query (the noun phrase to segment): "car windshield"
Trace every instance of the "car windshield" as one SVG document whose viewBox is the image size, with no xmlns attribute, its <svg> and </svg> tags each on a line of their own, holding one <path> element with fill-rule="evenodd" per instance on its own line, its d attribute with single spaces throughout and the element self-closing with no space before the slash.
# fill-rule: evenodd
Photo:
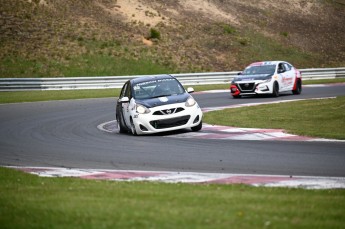
<svg viewBox="0 0 345 229">
<path fill-rule="evenodd" d="M 274 74 L 276 65 L 261 65 L 259 66 L 250 66 L 245 69 L 242 73 L 242 75 L 248 75 L 265 74 Z"/>
<path fill-rule="evenodd" d="M 172 78 L 167 78 L 169 79 L 160 79 L 147 81 L 138 83 L 134 85 L 133 86 L 133 95 L 135 99 L 145 99 L 156 98 L 166 96 L 181 94 L 185 92 L 184 88 L 181 85 L 177 80 Z"/>
</svg>

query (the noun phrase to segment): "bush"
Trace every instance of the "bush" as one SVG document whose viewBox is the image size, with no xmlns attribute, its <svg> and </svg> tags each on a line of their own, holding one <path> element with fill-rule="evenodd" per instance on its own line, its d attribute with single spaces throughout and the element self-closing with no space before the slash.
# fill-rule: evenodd
<svg viewBox="0 0 345 229">
<path fill-rule="evenodd" d="M 151 28 L 150 31 L 150 37 L 148 38 L 153 39 L 160 39 L 161 37 L 160 32 L 154 28 Z"/>
<path fill-rule="evenodd" d="M 288 32 L 281 32 L 280 34 L 285 37 L 288 37 Z"/>
<path fill-rule="evenodd" d="M 222 26 L 225 33 L 228 34 L 235 34 L 236 33 L 236 29 L 230 26 L 231 25 L 223 24 Z"/>
</svg>

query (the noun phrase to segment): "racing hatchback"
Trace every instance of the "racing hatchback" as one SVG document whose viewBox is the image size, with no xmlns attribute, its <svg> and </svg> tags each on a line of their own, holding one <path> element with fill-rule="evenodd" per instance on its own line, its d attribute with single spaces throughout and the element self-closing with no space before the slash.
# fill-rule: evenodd
<svg viewBox="0 0 345 229">
<path fill-rule="evenodd" d="M 187 128 L 191 128 L 192 131 L 199 131 L 202 127 L 202 119 L 203 115 L 201 109 L 190 93 L 194 92 L 194 88 L 188 88 L 186 91 L 179 81 L 171 75 L 159 75 L 157 76 L 148 76 L 136 78 L 127 81 L 123 86 L 116 107 L 116 118 L 120 133 L 131 133 L 134 135 L 139 135 L 170 131 Z"/>
<path fill-rule="evenodd" d="M 275 97 L 278 97 L 280 92 L 292 91 L 293 94 L 300 94 L 302 90 L 302 77 L 300 71 L 298 70 L 289 63 L 284 61 L 268 61 L 264 62 L 257 62 L 252 64 L 245 68 L 243 72 L 239 73 L 237 77 L 235 77 L 231 83 L 230 90 L 231 95 L 235 98 L 239 98 L 243 95 L 252 95 L 269 94 Z"/>
</svg>

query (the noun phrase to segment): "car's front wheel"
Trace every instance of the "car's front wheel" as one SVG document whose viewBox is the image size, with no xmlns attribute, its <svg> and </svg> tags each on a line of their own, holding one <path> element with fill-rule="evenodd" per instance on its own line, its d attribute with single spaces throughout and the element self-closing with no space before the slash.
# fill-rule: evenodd
<svg viewBox="0 0 345 229">
<path fill-rule="evenodd" d="M 135 126 L 132 118 L 130 119 L 131 127 L 131 133 L 135 136 L 137 136 L 137 134 Z"/>
<path fill-rule="evenodd" d="M 202 121 L 200 121 L 200 122 L 197 126 L 191 127 L 191 130 L 197 132 L 195 131 L 200 131 L 202 128 Z"/>
<path fill-rule="evenodd" d="M 125 126 L 123 122 L 122 114 L 119 114 L 116 118 L 118 127 L 119 129 L 119 133 L 127 133 L 128 131 L 128 130 Z"/>
<path fill-rule="evenodd" d="M 273 86 L 272 95 L 274 97 L 278 97 L 279 95 L 279 86 L 278 82 L 274 82 Z"/>
<path fill-rule="evenodd" d="M 234 99 L 241 98 L 241 95 L 233 95 L 233 97 Z"/>
</svg>

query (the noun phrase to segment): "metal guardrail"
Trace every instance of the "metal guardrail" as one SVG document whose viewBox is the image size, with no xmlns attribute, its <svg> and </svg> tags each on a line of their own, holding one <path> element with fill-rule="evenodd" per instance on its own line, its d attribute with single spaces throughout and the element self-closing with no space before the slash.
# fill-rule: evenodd
<svg viewBox="0 0 345 229">
<path fill-rule="evenodd" d="M 142 76 L 143 75 L 138 75 L 134 76 L 110 76 L 90 77 L 42 78 L 0 78 L 0 91 L 14 91 L 37 90 L 63 90 L 86 89 L 96 89 L 119 88 L 128 80 L 134 78 Z M 219 84 L 229 84 L 239 71 L 234 71 L 230 72 L 197 73 L 177 74 L 171 74 L 179 80 L 184 85 L 196 85 Z M 326 79 L 345 77 L 345 67 L 340 68 L 324 68 L 302 69 L 300 70 L 302 74 L 303 80 Z"/>
</svg>

